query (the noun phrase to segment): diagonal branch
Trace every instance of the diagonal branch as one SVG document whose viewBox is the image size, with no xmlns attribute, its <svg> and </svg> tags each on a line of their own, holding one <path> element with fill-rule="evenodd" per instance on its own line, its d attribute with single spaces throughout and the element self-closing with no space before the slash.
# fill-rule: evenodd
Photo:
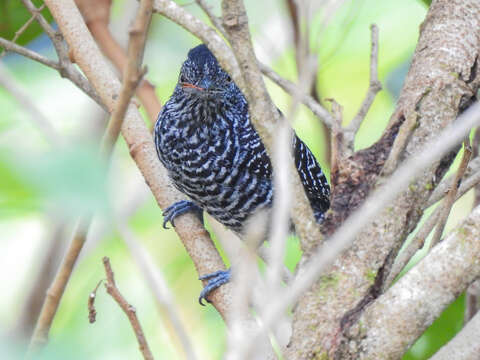
<svg viewBox="0 0 480 360">
<path fill-rule="evenodd" d="M 480 241 L 480 207 L 477 207 L 460 226 L 404 276 L 386 293 L 382 296 L 360 317 L 359 321 L 362 325 L 361 332 L 359 325 L 352 327 L 347 334 L 358 341 L 358 346 L 365 350 L 363 357 L 372 359 L 383 358 L 386 353 L 391 358 L 399 358 L 457 296 L 474 280 L 480 275 Z M 352 348 L 358 349 L 350 343 L 343 344 L 343 358 L 348 359 Z"/>
<path fill-rule="evenodd" d="M 372 104 L 375 98 L 377 93 L 382 90 L 382 86 L 378 78 L 378 29 L 377 25 L 373 24 L 370 26 L 371 32 L 371 44 L 370 67 L 370 78 L 369 87 L 365 98 L 358 112 L 347 127 L 348 132 L 351 133 L 352 141 L 359 128 Z"/>
<path fill-rule="evenodd" d="M 90 81 L 109 109 L 113 109 L 115 104 L 114 100 L 118 95 L 120 84 L 100 53 L 85 24 L 78 10 L 72 0 L 45 0 L 70 48 L 78 65 Z M 122 128 L 122 132 L 131 154 L 161 208 L 165 208 L 184 197 L 170 184 L 166 169 L 162 167 L 158 159 L 151 135 L 135 106 L 131 104 L 128 108 Z M 202 223 L 193 215 L 186 214 L 176 220 L 175 229 L 194 263 L 199 275 L 210 273 L 225 268 L 222 260 Z M 226 283 L 208 298 L 227 322 L 230 314 L 232 299 L 231 285 Z M 242 319 L 251 332 L 257 328 L 257 324 L 251 319 Z"/>
<path fill-rule="evenodd" d="M 104 257 L 103 262 L 105 269 L 106 277 L 106 281 L 104 284 L 107 291 L 117 303 L 126 315 L 133 329 L 139 345 L 140 350 L 145 360 L 153 360 L 153 356 L 147 342 L 143 331 L 137 316 L 136 314 L 136 310 L 133 306 L 129 304 L 117 288 L 114 277 L 114 274 L 108 257 Z"/>
<path fill-rule="evenodd" d="M 29 347 L 29 357 L 38 351 L 48 341 L 48 334 L 62 297 L 73 270 L 75 264 L 86 240 L 86 237 L 92 221 L 92 215 L 88 214 L 80 219 L 72 241 L 53 281 L 49 289 L 36 325 Z M 129 56 L 132 58 L 126 71 L 129 76 L 121 91 L 120 99 L 115 106 L 112 117 L 105 131 L 105 135 L 101 144 L 101 153 L 106 159 L 110 158 L 115 143 L 118 137 L 125 115 L 126 109 L 138 83 L 138 68 L 142 58 L 147 29 L 150 23 L 151 11 L 151 1 L 149 5 L 147 0 L 143 0 L 135 26 L 137 27 L 133 35 L 131 33 Z M 50 9 L 51 4 L 47 3 Z M 150 11 L 147 10 L 150 5 Z"/>
<path fill-rule="evenodd" d="M 438 222 L 436 226 L 435 232 L 432 239 L 430 243 L 430 249 L 434 247 L 440 240 L 443 233 L 444 228 L 452 207 L 456 199 L 457 194 L 459 185 L 464 174 L 466 170 L 472 154 L 472 150 L 469 140 L 464 140 L 464 151 L 463 156 L 455 177 L 454 182 L 452 186 L 444 200 L 442 204 L 442 208 L 439 214 Z"/>
</svg>

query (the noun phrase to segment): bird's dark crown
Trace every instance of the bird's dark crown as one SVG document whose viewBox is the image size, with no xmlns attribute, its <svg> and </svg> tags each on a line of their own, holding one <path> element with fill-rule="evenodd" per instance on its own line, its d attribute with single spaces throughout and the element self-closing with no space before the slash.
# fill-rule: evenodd
<svg viewBox="0 0 480 360">
<path fill-rule="evenodd" d="M 223 70 L 215 57 L 205 45 L 202 44 L 189 51 L 187 60 L 183 64 L 180 72 L 179 81 L 179 86 L 188 93 L 191 93 L 205 97 L 205 92 L 216 95 L 220 92 L 226 92 L 233 91 L 238 89 L 231 79 L 228 73 Z"/>
</svg>

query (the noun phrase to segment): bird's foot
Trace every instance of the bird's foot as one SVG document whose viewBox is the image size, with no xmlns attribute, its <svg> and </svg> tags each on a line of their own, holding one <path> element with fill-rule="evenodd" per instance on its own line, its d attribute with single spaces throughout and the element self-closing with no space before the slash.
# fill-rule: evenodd
<svg viewBox="0 0 480 360">
<path fill-rule="evenodd" d="M 167 224 L 169 222 L 175 227 L 174 223 L 174 219 L 179 216 L 185 213 L 190 212 L 194 212 L 197 216 L 202 222 L 202 209 L 196 205 L 191 201 L 186 200 L 182 200 L 175 203 L 164 210 L 163 215 L 164 218 L 163 223 L 163 228 L 168 229 Z"/>
<path fill-rule="evenodd" d="M 218 288 L 222 285 L 230 281 L 231 277 L 231 269 L 224 271 L 216 271 L 216 272 L 201 276 L 199 279 L 202 280 L 209 280 L 201 292 L 199 297 L 199 301 L 200 305 L 205 306 L 203 300 L 210 302 L 207 298 L 212 291 Z"/>
</svg>

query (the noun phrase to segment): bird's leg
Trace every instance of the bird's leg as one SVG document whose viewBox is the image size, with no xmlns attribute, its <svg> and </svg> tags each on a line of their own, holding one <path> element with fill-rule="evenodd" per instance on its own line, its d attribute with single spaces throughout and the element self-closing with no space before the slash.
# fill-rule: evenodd
<svg viewBox="0 0 480 360">
<path fill-rule="evenodd" d="M 203 302 L 204 298 L 207 302 L 211 302 L 206 298 L 211 292 L 219 287 L 224 284 L 230 281 L 231 277 L 231 269 L 224 271 L 216 271 L 216 272 L 201 276 L 199 279 L 202 280 L 209 280 L 201 292 L 199 298 L 199 302 L 202 306 L 206 306 Z"/>
<path fill-rule="evenodd" d="M 164 210 L 163 215 L 164 219 L 163 223 L 163 227 L 168 230 L 167 223 L 170 222 L 174 227 L 174 219 L 179 216 L 185 213 L 190 212 L 194 212 L 197 217 L 203 222 L 202 213 L 202 209 L 195 204 L 191 201 L 186 200 L 182 200 L 175 203 Z"/>
</svg>

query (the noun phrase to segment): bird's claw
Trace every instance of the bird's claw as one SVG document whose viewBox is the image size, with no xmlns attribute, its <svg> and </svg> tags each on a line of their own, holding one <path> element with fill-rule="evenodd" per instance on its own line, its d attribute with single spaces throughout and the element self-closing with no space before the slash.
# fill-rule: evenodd
<svg viewBox="0 0 480 360">
<path fill-rule="evenodd" d="M 224 284 L 230 281 L 231 277 L 231 269 L 224 271 L 218 271 L 208 274 L 201 276 L 198 280 L 209 280 L 201 292 L 198 300 L 199 300 L 200 305 L 205 306 L 203 300 L 210 302 L 207 297 L 211 292 L 219 287 Z"/>
<path fill-rule="evenodd" d="M 164 210 L 163 215 L 164 218 L 163 223 L 163 228 L 168 229 L 167 223 L 170 222 L 174 228 L 175 227 L 174 220 L 177 217 L 185 213 L 193 211 L 197 213 L 201 219 L 202 210 L 196 205 L 191 201 L 186 200 L 182 200 L 173 204 Z"/>
</svg>

